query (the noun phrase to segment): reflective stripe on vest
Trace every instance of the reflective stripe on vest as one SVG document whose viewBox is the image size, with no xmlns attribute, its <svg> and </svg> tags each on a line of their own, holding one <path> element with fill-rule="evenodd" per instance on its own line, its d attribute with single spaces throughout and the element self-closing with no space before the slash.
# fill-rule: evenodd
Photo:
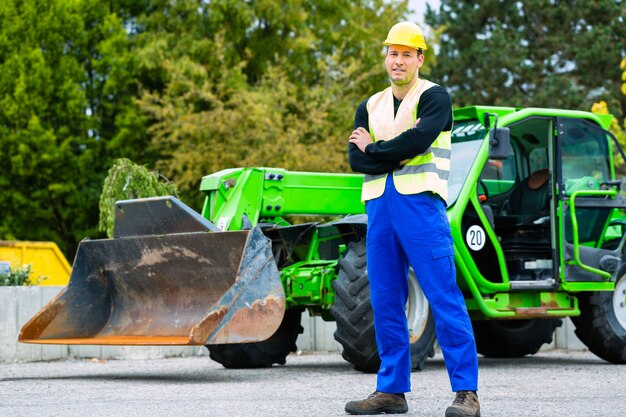
<svg viewBox="0 0 626 417">
<path fill-rule="evenodd" d="M 426 151 L 410 160 L 402 167 L 394 171 L 394 185 L 400 194 L 414 194 L 426 191 L 431 191 L 440 195 L 444 200 L 447 198 L 448 178 L 450 166 L 451 138 L 450 130 L 441 133 Z M 393 98 L 391 86 L 384 90 L 372 96 L 367 103 L 370 133 L 374 140 L 387 140 L 392 139 L 413 126 L 416 120 L 418 103 L 422 93 L 437 84 L 420 78 L 402 101 L 394 118 Z M 366 201 L 380 196 L 384 193 L 387 174 L 379 175 L 365 175 L 362 191 L 362 201 Z"/>
<path fill-rule="evenodd" d="M 438 194 L 445 200 L 447 199 L 448 187 L 448 179 L 450 168 L 451 140 L 451 132 L 447 131 L 441 133 L 425 153 L 417 156 L 410 161 L 404 166 L 394 172 L 394 184 L 398 192 L 402 194 L 414 194 L 426 191 L 431 191 Z"/>
</svg>

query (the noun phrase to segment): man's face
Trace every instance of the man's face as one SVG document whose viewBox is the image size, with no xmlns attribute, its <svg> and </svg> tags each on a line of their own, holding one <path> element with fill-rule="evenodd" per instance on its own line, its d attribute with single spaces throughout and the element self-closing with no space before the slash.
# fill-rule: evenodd
<svg viewBox="0 0 626 417">
<path fill-rule="evenodd" d="M 409 84 L 417 77 L 419 68 L 423 65 L 424 58 L 423 54 L 418 54 L 417 50 L 406 46 L 396 45 L 390 45 L 388 47 L 385 61 L 387 72 L 392 82 L 397 85 L 402 86 Z"/>
</svg>

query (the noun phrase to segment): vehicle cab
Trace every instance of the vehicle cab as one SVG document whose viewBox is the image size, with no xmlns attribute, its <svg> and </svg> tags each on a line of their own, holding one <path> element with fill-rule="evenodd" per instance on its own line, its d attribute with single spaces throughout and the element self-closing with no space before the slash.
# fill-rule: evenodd
<svg viewBox="0 0 626 417">
<path fill-rule="evenodd" d="M 580 314 L 576 297 L 569 294 L 581 291 L 613 291 L 622 264 L 623 226 L 619 213 L 626 205 L 621 193 L 621 180 L 616 179 L 614 157 L 622 160 L 623 152 L 614 136 L 607 129 L 613 116 L 586 112 L 551 109 L 471 106 L 455 110 L 449 183 L 448 211 L 454 236 L 459 285 L 472 300 L 468 300 L 468 307 L 475 316 L 496 317 L 511 317 L 574 316 Z"/>
</svg>

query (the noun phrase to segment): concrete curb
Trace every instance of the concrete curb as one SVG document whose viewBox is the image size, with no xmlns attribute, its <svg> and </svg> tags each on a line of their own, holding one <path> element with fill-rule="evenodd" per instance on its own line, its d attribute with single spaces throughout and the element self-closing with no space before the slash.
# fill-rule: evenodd
<svg viewBox="0 0 626 417">
<path fill-rule="evenodd" d="M 27 286 L 23 287 L 0 287 L 0 362 L 30 362 L 56 360 L 74 358 L 123 359 L 155 359 L 159 358 L 208 355 L 206 348 L 202 346 L 183 347 L 173 346 L 118 346 L 74 345 L 50 345 L 24 344 L 17 341 L 19 333 L 23 325 L 29 320 L 61 291 L 64 287 L 52 286 L 46 287 Z"/>
<path fill-rule="evenodd" d="M 199 356 L 209 355 L 207 349 L 202 346 L 185 347 L 171 346 L 124 346 L 48 345 L 22 344 L 17 341 L 20 328 L 64 288 L 51 286 L 45 287 L 27 286 L 25 287 L 0 287 L 0 362 L 30 362 L 56 360 L 73 358 L 124 359 L 154 359 L 170 357 Z M 332 337 L 336 327 L 334 322 L 326 322 L 318 317 L 311 317 L 305 312 L 302 319 L 303 332 L 296 341 L 299 351 L 341 351 L 341 345 Z M 574 327 L 570 320 L 566 319 L 556 332 L 552 344 L 542 346 L 542 350 L 558 349 L 577 350 L 587 350 L 574 333 Z"/>
</svg>

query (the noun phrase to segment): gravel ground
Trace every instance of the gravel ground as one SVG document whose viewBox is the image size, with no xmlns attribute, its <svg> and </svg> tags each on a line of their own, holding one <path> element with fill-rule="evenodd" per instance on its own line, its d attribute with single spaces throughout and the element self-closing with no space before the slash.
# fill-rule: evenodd
<svg viewBox="0 0 626 417">
<path fill-rule="evenodd" d="M 374 390 L 376 376 L 355 371 L 336 352 L 290 355 L 286 365 L 257 370 L 228 370 L 206 357 L 114 361 L 82 360 L 30 363 L 0 364 L 0 417 L 18 416 L 151 416 L 344 416 L 344 405 L 347 400 L 362 398 Z M 482 416 L 535 416 L 557 417 L 626 416 L 626 366 L 608 364 L 588 352 L 568 352 L 555 350 L 516 360 L 480 358 L 480 392 Z M 438 354 L 428 362 L 426 370 L 412 374 L 413 392 L 407 395 L 409 406 L 408 416 L 442 416 L 452 397 L 442 357 Z"/>
</svg>

